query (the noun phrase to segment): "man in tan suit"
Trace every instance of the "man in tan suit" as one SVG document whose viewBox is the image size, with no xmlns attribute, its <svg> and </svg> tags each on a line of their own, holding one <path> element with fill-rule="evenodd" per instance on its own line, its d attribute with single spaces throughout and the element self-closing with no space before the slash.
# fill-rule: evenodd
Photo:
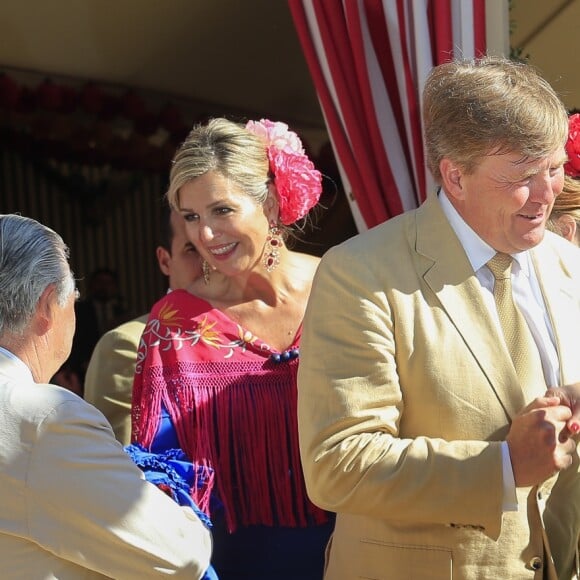
<svg viewBox="0 0 580 580">
<path fill-rule="evenodd" d="M 393 219 L 327 252 L 318 269 L 304 323 L 299 372 L 299 436 L 308 494 L 317 505 L 337 513 L 336 529 L 329 547 L 325 578 L 496 580 L 501 579 L 568 579 L 578 577 L 577 549 L 580 524 L 580 487 L 577 446 L 571 434 L 578 431 L 577 413 L 571 414 L 580 374 L 580 276 L 576 248 L 544 228 L 553 203 L 562 188 L 568 115 L 552 88 L 527 65 L 491 58 L 441 65 L 433 70 L 425 86 L 423 108 L 428 165 L 440 188 L 420 208 Z M 512 328 L 500 303 L 499 288 L 510 281 L 509 303 L 514 320 L 523 320 L 518 340 L 507 340 Z M 511 264 L 511 273 L 495 280 L 491 270 L 495 255 Z M 563 387 L 547 394 L 547 386 Z"/>
<path fill-rule="evenodd" d="M 84 398 L 98 408 L 109 421 L 118 440 L 125 445 L 130 444 L 131 428 L 131 407 L 132 389 L 138 345 L 148 318 L 148 313 L 138 318 L 125 323 L 105 333 L 99 340 L 91 356 L 86 374 L 84 390 Z M 164 201 L 163 212 L 163 233 L 161 242 L 156 251 L 159 268 L 168 278 L 170 289 L 186 288 L 202 274 L 200 256 L 186 236 L 184 219 L 179 213 L 170 210 Z"/>
<path fill-rule="evenodd" d="M 76 293 L 74 279 L 68 263 L 68 251 L 60 236 L 34 220 L 16 215 L 0 215 L 0 441 L 0 557 L 2 578 L 27 580 L 33 578 L 68 580 L 96 578 L 164 578 L 199 579 L 209 564 L 211 545 L 209 532 L 190 508 L 181 507 L 155 486 L 145 481 L 143 473 L 129 460 L 102 413 L 68 390 L 46 383 L 70 353 L 75 324 L 74 304 Z"/>
</svg>

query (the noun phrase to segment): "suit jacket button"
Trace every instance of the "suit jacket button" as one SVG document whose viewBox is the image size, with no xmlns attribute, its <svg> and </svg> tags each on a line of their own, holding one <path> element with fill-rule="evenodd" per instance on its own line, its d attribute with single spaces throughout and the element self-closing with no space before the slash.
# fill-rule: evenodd
<svg viewBox="0 0 580 580">
<path fill-rule="evenodd" d="M 542 567 L 542 560 L 541 558 L 536 556 L 532 558 L 529 562 L 529 567 L 533 570 L 540 570 Z"/>
</svg>

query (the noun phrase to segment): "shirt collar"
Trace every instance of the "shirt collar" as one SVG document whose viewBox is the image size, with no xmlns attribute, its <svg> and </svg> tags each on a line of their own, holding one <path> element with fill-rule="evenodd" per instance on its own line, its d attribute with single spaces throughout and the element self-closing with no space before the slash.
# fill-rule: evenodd
<svg viewBox="0 0 580 580">
<path fill-rule="evenodd" d="M 463 247 L 470 262 L 475 272 L 485 265 L 497 252 L 479 236 L 465 221 L 450 202 L 445 191 L 441 188 L 439 192 L 438 198 L 444 213 Z M 520 253 L 511 254 L 522 272 L 528 277 L 530 272 L 529 256 L 529 252 L 525 251 Z"/>
<path fill-rule="evenodd" d="M 18 374 L 22 376 L 22 378 L 30 381 L 35 382 L 31 371 L 25 363 L 19 358 L 10 351 L 0 346 L 0 360 L 3 358 L 8 360 L 8 364 L 13 367 Z"/>
</svg>

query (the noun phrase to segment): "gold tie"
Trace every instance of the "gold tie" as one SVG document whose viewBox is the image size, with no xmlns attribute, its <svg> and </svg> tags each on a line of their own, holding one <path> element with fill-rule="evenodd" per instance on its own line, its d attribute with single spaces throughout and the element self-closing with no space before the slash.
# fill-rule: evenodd
<svg viewBox="0 0 580 580">
<path fill-rule="evenodd" d="M 511 270 L 513 259 L 509 254 L 498 253 L 486 264 L 496 279 L 493 293 L 501 326 L 509 352 L 522 387 L 533 395 L 531 391 L 533 385 L 537 385 L 540 389 L 545 390 L 545 381 L 538 349 L 523 315 L 514 302 L 512 291 L 511 276 Z"/>
</svg>

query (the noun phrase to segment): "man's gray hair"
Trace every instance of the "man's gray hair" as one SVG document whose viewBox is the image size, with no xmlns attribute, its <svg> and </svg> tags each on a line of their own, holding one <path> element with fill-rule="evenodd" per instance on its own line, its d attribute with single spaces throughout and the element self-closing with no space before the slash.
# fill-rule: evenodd
<svg viewBox="0 0 580 580">
<path fill-rule="evenodd" d="M 69 252 L 68 248 L 62 239 L 56 232 L 33 219 L 14 214 L 0 214 L 0 337 L 7 333 L 19 334 L 23 331 L 32 318 L 41 295 L 50 284 L 55 285 L 58 304 L 63 307 L 75 288 L 75 281 L 68 262 Z"/>
</svg>

